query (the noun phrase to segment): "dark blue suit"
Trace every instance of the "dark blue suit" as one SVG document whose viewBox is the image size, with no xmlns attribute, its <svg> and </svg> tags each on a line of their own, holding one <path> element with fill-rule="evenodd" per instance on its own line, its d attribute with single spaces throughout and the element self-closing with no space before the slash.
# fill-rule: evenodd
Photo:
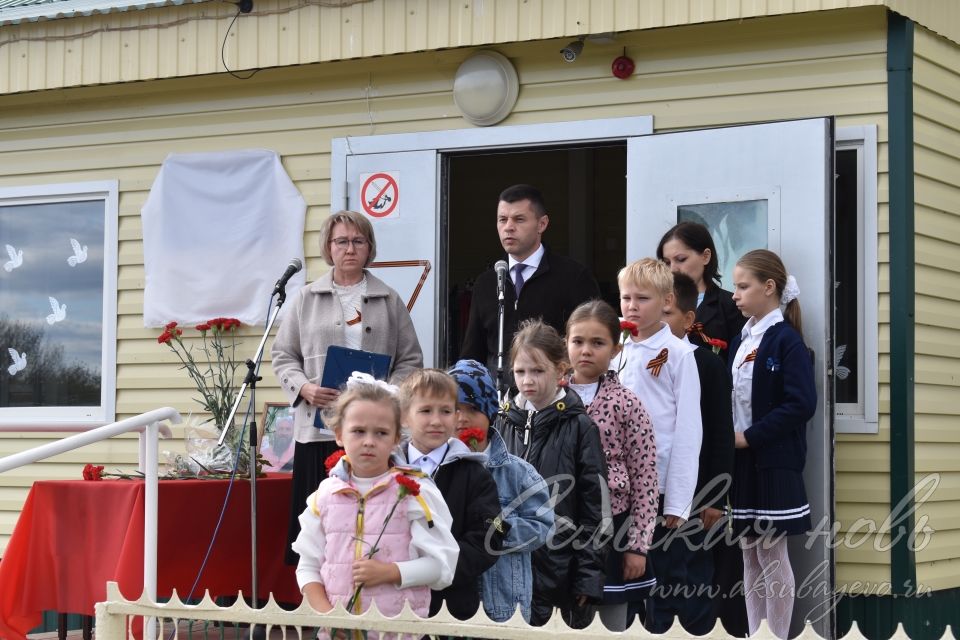
<svg viewBox="0 0 960 640">
<path fill-rule="evenodd" d="M 757 465 L 762 468 L 785 468 L 803 471 L 806 455 L 806 423 L 815 415 L 817 399 L 810 354 L 799 333 L 785 321 L 767 329 L 762 338 L 754 365 L 751 400 L 754 423 L 743 434 L 757 457 Z M 738 333 L 730 346 L 731 368 L 742 339 Z"/>
<path fill-rule="evenodd" d="M 806 455 L 806 423 L 815 415 L 817 400 L 811 356 L 799 333 L 788 322 L 782 322 L 768 328 L 762 337 L 753 366 L 751 401 L 753 424 L 743 432 L 750 447 L 738 450 L 731 499 L 735 529 L 753 536 L 771 530 L 789 534 L 802 533 L 810 528 L 810 516 L 802 476 Z M 741 340 L 739 334 L 730 345 L 730 364 L 732 369 Z"/>
</svg>

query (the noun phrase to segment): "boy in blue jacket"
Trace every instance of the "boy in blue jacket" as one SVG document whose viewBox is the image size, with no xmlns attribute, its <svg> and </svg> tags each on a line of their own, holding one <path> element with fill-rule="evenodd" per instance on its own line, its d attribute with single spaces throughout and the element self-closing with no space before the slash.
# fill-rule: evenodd
<svg viewBox="0 0 960 640">
<path fill-rule="evenodd" d="M 458 436 L 473 449 L 487 453 L 486 466 L 496 482 L 503 518 L 510 526 L 504 539 L 502 552 L 496 564 L 481 575 L 481 597 L 485 613 L 494 621 L 502 622 L 510 618 L 518 606 L 525 621 L 529 622 L 532 593 L 532 551 L 544 544 L 554 524 L 548 488 L 544 480 L 532 465 L 508 452 L 502 438 L 496 430 L 489 428 L 497 413 L 497 392 L 490 372 L 475 360 L 459 360 L 448 373 L 456 380 L 458 388 Z"/>
</svg>

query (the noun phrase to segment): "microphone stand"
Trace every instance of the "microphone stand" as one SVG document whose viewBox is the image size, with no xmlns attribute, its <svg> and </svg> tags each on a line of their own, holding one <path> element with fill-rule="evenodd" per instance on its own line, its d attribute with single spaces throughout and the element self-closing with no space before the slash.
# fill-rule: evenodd
<svg viewBox="0 0 960 640">
<path fill-rule="evenodd" d="M 498 347 L 497 364 L 496 383 L 499 403 L 502 404 L 507 394 L 504 388 L 503 371 L 504 341 L 504 282 L 505 278 L 498 273 Z"/>
<path fill-rule="evenodd" d="M 277 301 L 273 308 L 254 357 L 245 361 L 247 372 L 218 441 L 219 446 L 223 444 L 245 392 L 250 388 L 250 397 L 247 414 L 253 416 L 249 423 L 249 440 L 248 457 L 251 505 L 250 504 L 251 524 L 251 600 L 253 609 L 258 608 L 258 572 L 257 533 L 257 467 L 256 460 L 258 435 L 255 411 L 255 395 L 256 383 L 262 379 L 258 374 L 267 338 L 286 299 L 285 287 L 281 287 L 277 293 Z"/>
</svg>

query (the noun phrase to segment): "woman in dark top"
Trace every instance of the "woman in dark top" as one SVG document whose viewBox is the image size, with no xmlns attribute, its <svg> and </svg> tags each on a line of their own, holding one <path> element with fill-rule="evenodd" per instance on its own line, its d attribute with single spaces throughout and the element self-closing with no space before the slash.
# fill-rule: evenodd
<svg viewBox="0 0 960 640">
<path fill-rule="evenodd" d="M 719 339 L 729 344 L 732 339 L 739 334 L 746 320 L 737 308 L 732 299 L 732 293 L 720 287 L 721 280 L 718 269 L 718 259 L 714 243 L 709 231 L 704 225 L 691 222 L 681 222 L 669 230 L 661 239 L 657 249 L 657 257 L 668 265 L 673 272 L 683 273 L 692 279 L 697 286 L 699 295 L 694 328 L 689 337 L 694 344 L 707 346 L 703 337 Z M 726 363 L 727 351 L 721 350 L 719 355 Z"/>
</svg>

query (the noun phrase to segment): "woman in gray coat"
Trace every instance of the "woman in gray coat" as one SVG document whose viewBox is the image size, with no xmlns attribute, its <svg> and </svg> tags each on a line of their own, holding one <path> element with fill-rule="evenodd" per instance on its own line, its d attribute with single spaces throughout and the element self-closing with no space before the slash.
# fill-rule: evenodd
<svg viewBox="0 0 960 640">
<path fill-rule="evenodd" d="M 272 348 L 272 366 L 281 386 L 295 409 L 295 442 L 292 501 L 287 542 L 292 543 L 299 533 L 298 517 L 305 507 L 307 498 L 325 477 L 324 461 L 337 447 L 332 433 L 315 424 L 316 414 L 339 396 L 340 390 L 320 386 L 328 346 L 334 345 L 386 354 L 391 357 L 391 379 L 401 379 L 423 365 L 422 353 L 413 324 L 406 306 L 394 290 L 365 269 L 376 256 L 376 243 L 372 226 L 364 215 L 351 211 L 339 211 L 325 220 L 320 231 L 321 256 L 332 269 L 317 280 L 301 289 L 286 312 Z M 296 565 L 297 556 L 287 544 L 286 561 Z"/>
</svg>

